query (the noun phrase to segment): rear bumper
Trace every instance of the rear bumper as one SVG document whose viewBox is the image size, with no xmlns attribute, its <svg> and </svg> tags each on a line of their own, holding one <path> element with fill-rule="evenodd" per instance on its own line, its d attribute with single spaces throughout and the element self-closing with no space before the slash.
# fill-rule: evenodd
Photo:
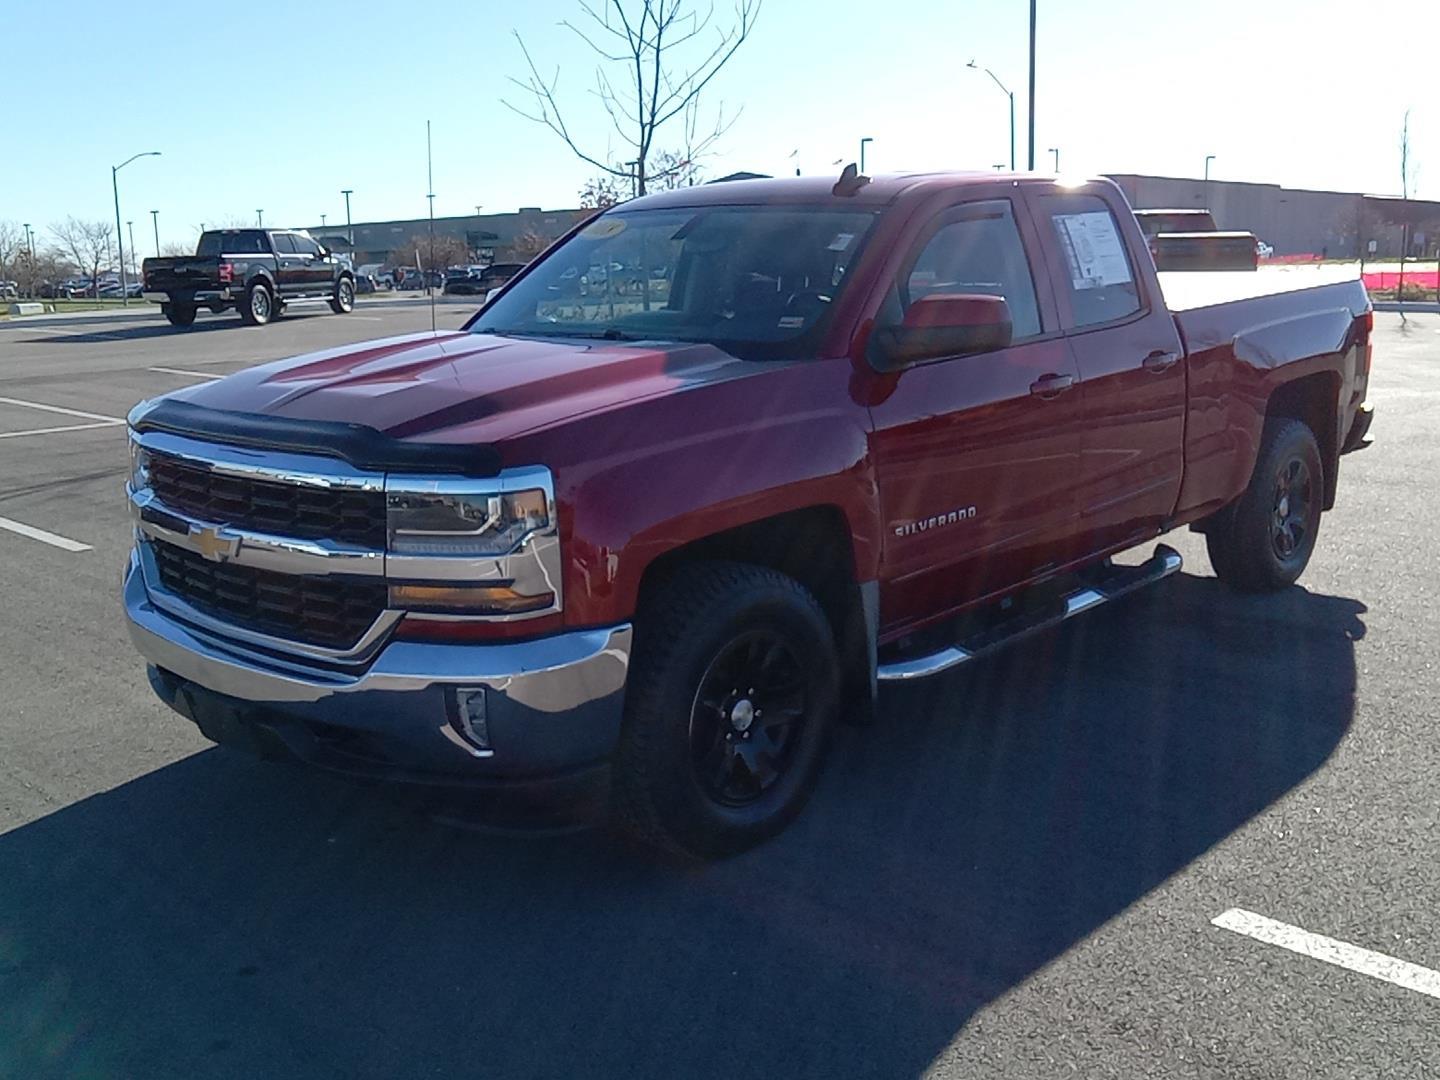
<svg viewBox="0 0 1440 1080">
<path fill-rule="evenodd" d="M 217 303 L 229 303 L 234 300 L 231 288 L 206 288 L 204 289 L 179 289 L 167 291 L 146 290 L 142 292 L 143 299 L 153 303 L 164 304 L 175 302 L 200 304 Z"/>
<path fill-rule="evenodd" d="M 149 664 L 151 684 L 165 703 L 195 722 L 210 739 L 273 757 L 292 758 L 333 771 L 376 780 L 501 792 L 553 791 L 563 797 L 574 782 L 584 789 L 608 775 L 608 761 L 619 733 L 631 637 L 630 625 L 568 633 L 523 642 L 476 646 L 391 641 L 363 670 L 313 667 L 237 644 L 176 619 L 152 603 L 133 555 L 123 588 L 130 637 Z"/>
<path fill-rule="evenodd" d="M 1344 454 L 1368 448 L 1374 442 L 1369 433 L 1374 416 L 1374 407 L 1367 402 L 1359 406 L 1349 432 L 1343 444 L 1340 452 Z"/>
</svg>

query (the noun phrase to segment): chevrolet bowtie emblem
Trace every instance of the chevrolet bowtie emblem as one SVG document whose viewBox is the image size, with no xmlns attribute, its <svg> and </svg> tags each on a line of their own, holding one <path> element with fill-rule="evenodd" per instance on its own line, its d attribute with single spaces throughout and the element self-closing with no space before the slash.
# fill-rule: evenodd
<svg viewBox="0 0 1440 1080">
<path fill-rule="evenodd" d="M 241 545 L 240 537 L 226 532 L 222 527 L 202 527 L 191 525 L 187 534 L 192 547 L 209 561 L 222 562 L 237 555 Z"/>
</svg>

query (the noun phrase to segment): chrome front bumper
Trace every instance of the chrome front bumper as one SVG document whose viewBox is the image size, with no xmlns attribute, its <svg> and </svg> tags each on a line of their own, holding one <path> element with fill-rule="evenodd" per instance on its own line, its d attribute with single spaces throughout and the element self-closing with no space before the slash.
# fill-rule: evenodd
<svg viewBox="0 0 1440 1080">
<path fill-rule="evenodd" d="M 630 624 L 554 635 L 523 642 L 467 645 L 390 641 L 362 668 L 304 663 L 241 644 L 172 616 L 151 602 L 138 556 L 132 553 L 124 584 L 124 601 L 131 640 L 153 668 L 152 681 L 163 699 L 215 737 L 198 712 L 226 716 L 226 724 L 262 728 L 297 757 L 340 771 L 442 782 L 543 776 L 607 760 L 618 738 L 632 635 Z M 481 746 L 459 712 L 479 695 L 488 737 Z"/>
</svg>

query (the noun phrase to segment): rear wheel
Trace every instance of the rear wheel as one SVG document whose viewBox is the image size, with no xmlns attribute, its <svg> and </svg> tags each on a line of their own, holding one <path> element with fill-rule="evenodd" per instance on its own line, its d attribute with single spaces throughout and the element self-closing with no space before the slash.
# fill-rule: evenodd
<svg viewBox="0 0 1440 1080">
<path fill-rule="evenodd" d="M 248 287 L 245 294 L 242 298 L 239 307 L 242 320 L 251 325 L 263 325 L 271 321 L 274 314 L 274 299 L 268 287 L 262 282 L 256 282 Z"/>
<path fill-rule="evenodd" d="M 1278 417 L 1266 423 L 1257 462 L 1249 486 L 1234 506 L 1221 514 L 1206 531 L 1207 547 L 1214 570 L 1222 581 L 1241 592 L 1277 591 L 1294 583 L 1305 569 L 1316 543 L 1323 498 L 1323 464 L 1315 436 L 1303 422 Z"/>
<path fill-rule="evenodd" d="M 195 320 L 197 312 L 195 305 L 176 303 L 172 302 L 164 305 L 164 315 L 172 325 L 184 327 L 192 325 Z"/>
<path fill-rule="evenodd" d="M 349 277 L 342 277 L 336 282 L 330 303 L 332 311 L 338 314 L 350 313 L 354 309 L 355 296 L 354 283 Z"/>
<path fill-rule="evenodd" d="M 626 715 L 615 765 L 614 818 L 618 826 L 642 842 L 704 858 L 737 853 L 780 832 L 801 811 L 818 777 L 837 707 L 838 663 L 829 624 L 814 597 L 796 581 L 768 568 L 715 561 L 687 566 L 652 592 L 641 613 L 627 694 Z"/>
</svg>

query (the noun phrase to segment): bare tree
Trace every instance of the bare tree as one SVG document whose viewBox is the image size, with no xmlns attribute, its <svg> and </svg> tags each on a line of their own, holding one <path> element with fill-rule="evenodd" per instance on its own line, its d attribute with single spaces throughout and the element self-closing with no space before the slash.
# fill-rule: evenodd
<svg viewBox="0 0 1440 1080">
<path fill-rule="evenodd" d="M 167 241 L 162 246 L 160 251 L 161 257 L 182 257 L 194 254 L 195 244 L 188 245 L 174 241 Z"/>
<path fill-rule="evenodd" d="M 98 280 L 102 264 L 108 269 L 115 256 L 113 224 L 103 221 L 84 221 L 68 216 L 65 222 L 51 226 L 50 230 L 65 257 L 71 259 L 80 269 L 82 273 L 88 273 L 92 285 Z"/>
<path fill-rule="evenodd" d="M 1409 131 L 1408 133 L 1410 110 L 1408 107 L 1403 116 L 1400 143 L 1400 169 L 1402 184 L 1402 216 L 1400 260 L 1396 294 L 1396 300 L 1401 302 L 1400 310 L 1402 323 L 1406 321 L 1403 305 L 1405 277 L 1405 262 L 1409 240 L 1409 229 L 1408 220 L 1411 172 Z"/>
<path fill-rule="evenodd" d="M 511 79 L 530 99 L 525 109 L 504 101 L 513 111 L 552 130 L 577 157 L 614 179 L 633 182 L 635 194 L 644 194 L 652 179 L 666 174 L 666 166 L 655 159 L 658 134 L 679 123 L 684 129 L 682 160 L 688 166 L 708 151 L 729 127 L 722 105 L 713 115 L 713 124 L 700 125 L 700 96 L 751 34 L 763 0 L 734 0 L 734 20 L 727 28 L 713 25 L 714 5 L 702 13 L 689 7 L 688 0 L 577 0 L 583 17 L 579 25 L 568 20 L 561 24 L 578 36 L 599 58 L 591 94 L 599 101 L 613 128 L 626 148 L 617 161 L 608 151 L 603 155 L 576 136 L 557 99 L 559 68 L 550 79 L 543 78 L 522 37 L 515 33 L 530 73 L 525 80 Z"/>
<path fill-rule="evenodd" d="M 9 280 L 16 274 L 17 264 L 25 258 L 25 232 L 15 222 L 0 220 L 0 285 Z"/>
<path fill-rule="evenodd" d="M 623 201 L 624 197 L 618 184 L 613 176 L 603 173 L 588 181 L 579 191 L 579 208 L 587 211 L 596 210 L 603 211 Z"/>
<path fill-rule="evenodd" d="M 436 234 L 432 239 L 428 233 L 413 236 L 402 245 L 391 251 L 391 259 L 394 265 L 411 265 L 413 260 L 418 260 L 418 268 L 424 271 L 442 271 L 448 267 L 467 264 L 470 260 L 470 254 L 464 240 L 451 234 Z"/>
<path fill-rule="evenodd" d="M 533 226 L 529 226 L 519 233 L 508 246 L 505 251 L 509 261 L 525 263 L 531 261 L 548 247 L 553 241 L 536 230 Z"/>
</svg>

